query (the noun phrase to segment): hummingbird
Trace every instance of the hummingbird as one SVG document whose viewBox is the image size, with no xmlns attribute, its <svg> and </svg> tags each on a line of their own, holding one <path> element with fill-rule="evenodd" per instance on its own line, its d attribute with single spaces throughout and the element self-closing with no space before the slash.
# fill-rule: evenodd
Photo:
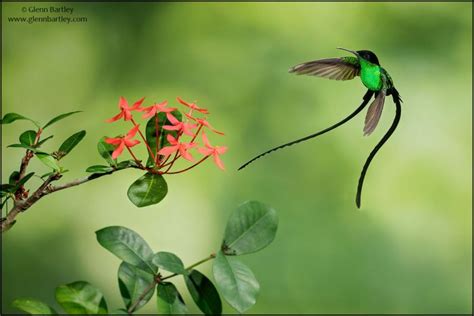
<svg viewBox="0 0 474 316">
<path fill-rule="evenodd" d="M 372 160 L 380 149 L 391 136 L 396 129 L 400 120 L 401 114 L 401 97 L 395 87 L 392 79 L 387 71 L 381 66 L 377 57 L 372 51 L 366 50 L 361 50 L 355 51 L 343 48 L 337 48 L 355 55 L 353 56 L 322 59 L 299 64 L 289 69 L 289 73 L 294 73 L 298 75 L 305 75 L 316 76 L 334 80 L 350 80 L 360 75 L 361 82 L 367 89 L 360 106 L 352 113 L 337 123 L 327 128 L 315 133 L 270 149 L 258 155 L 241 166 L 238 170 L 241 170 L 251 163 L 265 155 L 288 146 L 303 142 L 321 135 L 333 130 L 347 122 L 353 118 L 364 109 L 370 100 L 375 97 L 368 109 L 363 130 L 364 136 L 369 135 L 375 130 L 381 117 L 386 97 L 391 96 L 396 107 L 396 111 L 394 119 L 389 129 L 370 153 L 362 169 L 358 182 L 356 198 L 356 204 L 359 209 L 361 205 L 361 195 L 365 176 Z"/>
</svg>

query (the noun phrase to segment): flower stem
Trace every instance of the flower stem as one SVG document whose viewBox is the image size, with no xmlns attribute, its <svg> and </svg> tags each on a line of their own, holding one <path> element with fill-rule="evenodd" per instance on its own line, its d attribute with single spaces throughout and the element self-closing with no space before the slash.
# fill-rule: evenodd
<svg viewBox="0 0 474 316">
<path fill-rule="evenodd" d="M 152 151 L 148 143 L 145 138 L 140 129 L 138 129 L 138 131 L 142 139 L 145 144 L 150 155 L 155 162 L 155 156 Z M 133 118 L 132 117 L 131 120 L 132 123 L 136 128 L 137 124 Z"/>
<path fill-rule="evenodd" d="M 165 164 L 169 157 L 169 155 L 166 160 L 160 167 L 161 168 L 165 166 L 170 165 L 164 173 L 166 173 L 170 170 L 174 163 L 180 156 L 180 155 L 178 151 L 176 151 L 175 155 L 171 162 L 170 162 L 167 164 Z M 176 139 L 178 142 L 181 136 L 182 136 L 182 132 L 178 132 L 178 134 Z"/>
<path fill-rule="evenodd" d="M 204 161 L 211 156 L 209 155 L 204 157 L 196 163 L 187 168 L 180 170 L 181 171 L 169 172 L 167 171 L 162 174 L 178 174 L 189 170 L 195 167 Z M 168 170 L 170 169 L 169 167 Z"/>
<path fill-rule="evenodd" d="M 125 146 L 134 160 L 141 169 L 146 169 L 141 163 L 141 161 L 137 159 L 137 158 L 134 154 L 132 150 L 127 146 Z"/>
<path fill-rule="evenodd" d="M 196 132 L 194 136 L 190 142 L 191 143 L 195 140 L 201 130 L 203 126 L 203 124 L 200 124 L 199 127 Z"/>
<path fill-rule="evenodd" d="M 167 171 L 166 169 L 165 173 L 169 171 L 171 168 L 173 164 L 177 158 L 179 154 L 179 153 L 180 152 L 176 151 L 174 156 L 172 160 L 170 162 L 166 163 L 166 162 L 169 158 L 171 156 L 168 156 L 164 162 L 164 164 L 160 167 L 162 168 L 166 166 L 168 166 Z"/>
<path fill-rule="evenodd" d="M 159 149 L 159 129 L 159 120 L 158 113 L 156 113 L 155 116 L 155 126 L 156 140 L 155 157 L 154 162 L 155 160 L 155 165 L 158 165 L 159 161 L 159 157 L 158 153 Z"/>
<path fill-rule="evenodd" d="M 159 167 L 161 168 L 169 165 L 168 169 L 163 173 L 167 173 L 171 168 L 175 161 L 180 157 L 179 152 L 176 152 L 175 156 L 172 161 L 167 164 L 166 163 L 167 159 L 168 161 L 169 155 L 167 158 L 165 162 Z M 194 141 L 202 128 L 203 125 L 201 123 L 200 125 L 194 136 L 190 142 L 191 143 Z"/>
<path fill-rule="evenodd" d="M 159 168 L 161 168 L 168 165 L 170 163 L 166 164 L 166 163 L 169 159 L 170 155 L 168 155 L 164 161 L 160 164 Z"/>
</svg>

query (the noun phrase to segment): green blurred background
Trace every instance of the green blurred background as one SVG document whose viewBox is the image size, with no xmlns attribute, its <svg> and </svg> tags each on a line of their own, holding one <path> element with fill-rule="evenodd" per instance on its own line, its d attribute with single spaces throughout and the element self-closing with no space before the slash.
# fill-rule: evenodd
<svg viewBox="0 0 474 316">
<path fill-rule="evenodd" d="M 8 22 L 7 17 L 34 15 L 20 12 L 25 3 L 2 3 L 2 50 L 2 113 L 13 111 L 45 122 L 56 114 L 80 109 L 85 112 L 53 126 L 50 132 L 56 135 L 46 148 L 54 151 L 67 136 L 81 129 L 88 130 L 86 138 L 62 164 L 71 171 L 64 176 L 64 182 L 84 175 L 87 166 L 103 162 L 94 148 L 101 135 L 114 135 L 126 129 L 124 123 L 106 124 L 103 120 L 117 113 L 117 100 L 122 95 L 132 101 L 146 95 L 148 103 L 181 96 L 210 109 L 213 126 L 226 132 L 226 137 L 212 140 L 230 147 L 223 159 L 228 170 L 221 172 L 210 162 L 188 173 L 167 177 L 170 192 L 161 204 L 137 210 L 126 197 L 127 186 L 141 174 L 133 169 L 46 197 L 19 218 L 17 225 L 2 238 L 2 312 L 14 312 L 9 304 L 16 297 L 36 297 L 54 305 L 54 287 L 77 280 L 88 280 L 103 291 L 111 307 L 122 307 L 115 274 L 120 261 L 97 244 L 94 231 L 109 225 L 123 225 L 138 231 L 154 249 L 176 252 L 189 265 L 218 248 L 228 215 L 242 200 L 257 199 L 275 207 L 281 219 L 276 241 L 262 252 L 241 258 L 251 267 L 261 284 L 261 293 L 251 313 L 470 313 L 472 309 L 472 222 L 472 106 L 472 3 L 179 3 L 64 4 L 75 9 L 73 17 L 87 16 L 87 23 L 65 24 L 46 23 L 26 24 Z M 362 210 L 357 210 L 354 202 L 357 179 L 367 155 L 389 126 L 395 112 L 391 99 L 387 102 L 380 125 L 371 137 L 362 137 L 364 114 L 326 136 L 273 154 L 238 172 L 237 167 L 256 154 L 273 146 L 330 126 L 358 106 L 365 91 L 359 80 L 340 82 L 287 74 L 288 67 L 307 60 L 345 55 L 334 48 L 372 49 L 392 76 L 404 100 L 401 124 L 393 137 L 376 157 L 366 179 Z M 2 182 L 19 166 L 22 150 L 5 147 L 31 126 L 24 120 L 2 127 Z M 141 311 L 153 313 L 156 305 L 153 300 Z M 210 276 L 210 264 L 204 264 L 200 270 Z M 197 311 L 186 291 L 185 302 Z M 34 162 L 31 167 L 46 171 L 40 163 Z M 47 3 L 36 3 L 36 7 L 50 7 Z M 226 304 L 225 311 L 234 312 Z M 181 279 L 177 285 L 184 290 Z"/>
</svg>

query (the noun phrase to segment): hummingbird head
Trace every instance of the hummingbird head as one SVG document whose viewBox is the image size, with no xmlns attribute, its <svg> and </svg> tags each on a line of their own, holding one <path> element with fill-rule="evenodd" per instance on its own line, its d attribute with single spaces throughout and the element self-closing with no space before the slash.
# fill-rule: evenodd
<svg viewBox="0 0 474 316">
<path fill-rule="evenodd" d="M 373 52 L 368 50 L 364 50 L 354 51 L 343 48 L 337 48 L 339 49 L 350 52 L 357 56 L 357 57 L 365 60 L 373 64 L 380 65 L 377 56 Z"/>
</svg>

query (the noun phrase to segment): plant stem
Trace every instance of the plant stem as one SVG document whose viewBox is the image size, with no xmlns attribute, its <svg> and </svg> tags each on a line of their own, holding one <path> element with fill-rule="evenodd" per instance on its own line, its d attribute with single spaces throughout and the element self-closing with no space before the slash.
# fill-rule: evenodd
<svg viewBox="0 0 474 316">
<path fill-rule="evenodd" d="M 162 168 L 166 166 L 168 166 L 167 170 L 162 173 L 167 173 L 171 168 L 173 165 L 173 164 L 176 160 L 179 154 L 179 151 L 176 151 L 176 152 L 173 159 L 171 159 L 173 160 L 167 163 L 166 162 L 170 156 L 167 157 L 164 164 L 159 168 Z"/>
<path fill-rule="evenodd" d="M 15 200 L 13 208 L 10 211 L 5 217 L 1 218 L 1 232 L 3 233 L 9 230 L 15 222 L 18 215 L 31 207 L 35 203 L 43 197 L 54 192 L 80 185 L 103 176 L 111 174 L 120 170 L 124 170 L 128 168 L 122 169 L 115 169 L 106 173 L 99 174 L 95 173 L 83 178 L 79 178 L 67 183 L 55 186 L 54 187 L 51 183 L 59 179 L 63 176 L 59 173 L 55 173 L 49 176 L 37 190 L 28 198 L 24 201 L 19 200 Z M 130 168 L 139 168 L 137 167 L 127 167 Z"/>
<path fill-rule="evenodd" d="M 15 200 L 13 208 L 10 211 L 1 221 L 1 229 L 2 233 L 6 231 L 11 228 L 15 221 L 16 216 L 30 207 L 42 197 L 48 193 L 44 193 L 52 181 L 58 180 L 62 176 L 58 173 L 54 173 L 47 178 L 43 183 L 29 198 L 24 201 L 19 200 Z"/>
<path fill-rule="evenodd" d="M 149 153 L 154 161 L 155 161 L 155 157 L 148 143 L 145 138 L 140 129 L 138 129 L 138 131 L 142 139 L 146 146 Z M 131 118 L 131 121 L 136 128 L 137 124 L 133 118 Z"/>
<path fill-rule="evenodd" d="M 195 267 L 199 265 L 215 258 L 216 256 L 216 254 L 214 252 L 207 257 L 185 268 L 186 271 L 190 270 Z M 167 279 L 169 279 L 178 275 L 180 274 L 175 273 L 163 278 L 161 278 L 161 281 L 163 281 Z"/>
<path fill-rule="evenodd" d="M 155 115 L 155 136 L 156 134 L 155 141 L 155 157 L 154 162 L 155 160 L 155 165 L 158 165 L 159 163 L 159 157 L 158 153 L 159 149 L 159 129 L 159 117 L 157 112 Z"/>
<path fill-rule="evenodd" d="M 163 162 L 160 162 L 160 166 L 159 164 L 158 168 L 161 168 L 168 165 L 168 164 L 165 163 L 170 159 L 168 158 L 172 155 L 168 155 Z"/>
<path fill-rule="evenodd" d="M 196 163 L 192 165 L 191 166 L 181 170 L 173 172 L 167 172 L 169 171 L 162 173 L 165 174 L 178 174 L 189 170 L 195 167 L 204 161 L 211 156 L 209 155 L 204 157 Z M 170 169 L 169 167 L 168 170 Z"/>
<path fill-rule="evenodd" d="M 180 275 L 176 273 L 175 273 L 161 279 L 160 274 L 154 276 L 154 280 L 144 291 L 138 298 L 130 307 L 127 311 L 128 314 L 132 314 L 138 306 L 139 304 L 150 291 L 159 283 L 167 279 L 169 279 L 178 275 Z M 186 268 L 184 269 L 187 271 L 199 265 L 215 258 L 217 254 L 213 253 L 207 257 L 193 264 Z"/>
<path fill-rule="evenodd" d="M 166 164 L 165 164 L 169 157 L 169 155 L 166 159 L 165 162 L 162 163 L 160 167 L 161 168 L 168 165 L 170 166 L 167 169 L 164 173 L 168 172 L 171 168 L 174 163 L 180 156 L 179 152 L 177 151 L 172 161 Z M 177 135 L 176 139 L 179 143 L 179 140 L 183 133 L 181 132 L 183 131 L 179 131 Z"/>
<path fill-rule="evenodd" d="M 30 160 L 33 156 L 33 151 L 29 150 L 26 150 L 25 156 L 22 158 L 19 171 L 18 181 L 19 181 L 25 176 L 28 165 Z M 34 147 L 38 142 L 39 141 L 42 130 L 40 127 L 36 133 L 35 139 L 32 145 Z M 19 191 L 22 191 L 23 187 L 23 186 L 19 188 Z M 17 196 L 18 199 L 21 199 L 21 196 Z"/>
<path fill-rule="evenodd" d="M 152 283 L 151 283 L 139 297 L 130 307 L 127 311 L 128 314 L 132 314 L 138 306 L 139 304 L 150 291 L 156 286 L 158 282 L 157 281 L 155 277 Z"/>
<path fill-rule="evenodd" d="M 201 130 L 203 126 L 204 125 L 200 124 L 194 136 L 190 142 L 191 143 L 195 140 Z"/>
<path fill-rule="evenodd" d="M 217 254 L 213 253 L 208 256 L 208 257 L 201 260 L 191 265 L 184 269 L 189 270 L 190 270 L 195 267 L 199 265 L 215 258 Z"/>
<path fill-rule="evenodd" d="M 132 151 L 128 146 L 125 146 L 134 160 L 140 168 L 145 169 L 146 169 L 141 163 L 141 161 L 137 159 L 137 158 Z"/>
<path fill-rule="evenodd" d="M 161 168 L 167 166 L 169 166 L 165 172 L 162 173 L 164 174 L 166 173 L 171 174 L 173 173 L 168 173 L 168 172 L 172 167 L 174 163 L 180 156 L 178 151 L 177 151 L 174 158 L 170 162 L 166 164 L 167 159 L 168 161 L 169 156 L 168 156 L 166 161 L 159 167 Z M 204 125 L 200 124 L 199 127 L 194 136 L 190 142 L 191 143 L 194 141 L 199 133 L 203 126 Z M 178 135 L 181 136 L 181 135 L 182 134 Z M 187 168 L 186 170 L 188 170 Z"/>
</svg>

